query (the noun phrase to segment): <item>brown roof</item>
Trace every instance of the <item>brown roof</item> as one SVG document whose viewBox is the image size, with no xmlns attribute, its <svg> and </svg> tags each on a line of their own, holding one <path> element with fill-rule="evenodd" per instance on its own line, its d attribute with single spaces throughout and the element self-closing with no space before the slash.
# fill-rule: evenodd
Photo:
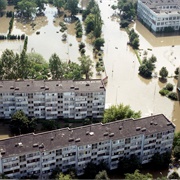
<svg viewBox="0 0 180 180">
<path fill-rule="evenodd" d="M 115 140 L 130 137 L 141 134 L 146 134 L 144 135 L 171 130 L 175 130 L 175 125 L 170 121 L 162 114 L 158 114 L 160 115 L 156 115 L 138 119 L 137 120 L 129 119 L 125 120 L 121 120 L 109 123 L 104 124 L 100 123 L 79 127 L 70 129 L 68 128 L 60 129 L 43 133 L 35 134 L 31 134 L 23 135 L 2 140 L 0 140 L 0 150 L 6 152 L 1 156 L 5 157 L 12 156 L 17 154 L 21 154 L 30 153 L 34 151 L 44 150 L 47 151 L 64 147 L 71 145 L 83 145 L 90 144 L 107 140 L 111 139 Z M 44 148 L 39 148 L 40 144 L 44 144 Z M 22 146 L 18 146 L 17 143 L 22 143 Z M 33 144 L 39 145 L 37 147 L 33 147 Z M 71 139 L 71 141 L 68 140 Z"/>
<path fill-rule="evenodd" d="M 0 81 L 0 93 L 11 92 L 15 92 L 15 93 L 19 92 L 21 93 L 25 92 L 26 93 L 41 92 L 45 91 L 46 92 L 52 92 L 50 93 L 57 92 L 68 92 L 72 91 L 79 92 L 87 92 L 91 91 L 96 92 L 100 92 L 105 90 L 103 83 L 100 79 L 94 79 L 96 80 L 92 80 L 74 81 L 70 80 L 66 81 L 54 80 L 31 80 L 11 81 Z"/>
</svg>

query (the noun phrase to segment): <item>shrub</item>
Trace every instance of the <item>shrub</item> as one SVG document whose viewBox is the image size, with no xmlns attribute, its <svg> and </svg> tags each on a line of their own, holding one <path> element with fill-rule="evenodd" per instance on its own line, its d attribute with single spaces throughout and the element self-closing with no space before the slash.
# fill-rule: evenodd
<svg viewBox="0 0 180 180">
<path fill-rule="evenodd" d="M 79 50 L 83 49 L 84 47 L 85 49 L 85 43 L 81 42 L 79 45 Z"/>
<path fill-rule="evenodd" d="M 173 89 L 173 85 L 170 83 L 169 82 L 166 86 L 166 88 L 168 91 L 172 91 Z"/>
<path fill-rule="evenodd" d="M 176 92 L 171 92 L 172 93 L 169 93 L 168 97 L 172 100 L 176 100 L 174 101 L 178 100 L 178 97 Z"/>
<path fill-rule="evenodd" d="M 163 96 L 165 96 L 170 92 L 166 89 L 164 88 L 159 91 L 159 93 Z"/>
<path fill-rule="evenodd" d="M 86 50 L 84 48 L 80 50 L 81 54 L 85 54 Z"/>
</svg>

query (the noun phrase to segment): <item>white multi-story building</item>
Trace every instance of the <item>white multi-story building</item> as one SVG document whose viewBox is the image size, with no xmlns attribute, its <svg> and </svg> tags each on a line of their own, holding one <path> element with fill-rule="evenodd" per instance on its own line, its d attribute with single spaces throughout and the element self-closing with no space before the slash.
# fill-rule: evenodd
<svg viewBox="0 0 180 180">
<path fill-rule="evenodd" d="M 30 117 L 42 118 L 47 119 L 67 118 L 74 119 L 83 119 L 87 117 L 98 118 L 102 118 L 104 110 L 105 104 L 105 88 L 101 80 L 75 81 L 70 80 L 68 81 L 46 81 L 42 80 L 38 81 L 32 80 L 24 80 L 22 81 L 0 81 L 0 118 L 4 118 L 6 119 L 11 118 L 12 114 L 18 110 L 22 110 Z"/>
<path fill-rule="evenodd" d="M 169 27 L 173 28 L 175 30 L 179 30 L 180 28 L 180 1 L 178 0 L 138 0 L 137 11 L 137 15 L 140 20 L 144 23 L 152 30 L 155 32 L 162 31 L 166 28 Z"/>
<path fill-rule="evenodd" d="M 110 169 L 114 169 L 117 168 L 119 159 L 123 157 L 128 157 L 134 154 L 139 156 L 142 164 L 149 162 L 151 159 L 155 152 L 164 153 L 170 150 L 171 152 L 175 128 L 174 124 L 161 114 L 135 120 L 132 119 L 122 120 L 104 124 L 100 123 L 74 128 L 67 128 L 36 134 L 30 134 L 18 136 L 2 140 L 0 140 L 0 172 L 11 178 L 18 178 L 30 175 L 36 175 L 42 178 L 46 176 L 52 172 L 52 170 L 58 167 L 64 172 L 71 168 L 75 168 L 78 175 L 81 175 L 88 162 L 92 161 L 97 164 L 104 159 Z"/>
</svg>

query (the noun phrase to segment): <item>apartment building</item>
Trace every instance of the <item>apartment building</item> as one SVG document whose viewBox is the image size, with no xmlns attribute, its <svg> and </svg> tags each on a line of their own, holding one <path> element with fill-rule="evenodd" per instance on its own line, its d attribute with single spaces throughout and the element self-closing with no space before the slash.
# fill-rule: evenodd
<svg viewBox="0 0 180 180">
<path fill-rule="evenodd" d="M 22 81 L 0 81 L 0 118 L 4 118 L 7 119 L 11 118 L 11 115 L 18 110 L 23 110 L 29 117 L 33 117 L 47 119 L 69 118 L 74 119 L 83 119 L 87 117 L 98 118 L 102 118 L 104 110 L 105 104 L 105 88 L 101 80 L 75 81 L 70 80 L 68 81 L 48 81 L 42 80 L 38 81 L 34 80 L 24 80 Z"/>
<path fill-rule="evenodd" d="M 52 170 L 58 167 L 64 172 L 71 168 L 76 168 L 78 175 L 81 175 L 88 162 L 92 161 L 97 164 L 103 160 L 105 161 L 110 169 L 115 169 L 118 165 L 118 160 L 123 157 L 128 157 L 133 154 L 139 156 L 142 164 L 149 162 L 151 158 L 156 152 L 163 153 L 171 150 L 172 146 L 175 128 L 174 124 L 163 115 L 159 114 L 135 120 L 133 119 L 122 120 L 104 124 L 100 123 L 74 128 L 68 128 L 60 129 L 43 133 L 22 135 L 2 140 L 0 140 L 0 172 L 11 178 L 18 178 L 32 174 L 38 176 L 42 179 L 52 172 Z"/>
<path fill-rule="evenodd" d="M 149 28 L 155 32 L 162 31 L 166 28 L 169 27 L 173 28 L 175 30 L 179 30 L 180 26 L 180 1 L 178 0 L 138 0 L 137 10 L 137 14 L 138 18 L 146 24 Z"/>
</svg>

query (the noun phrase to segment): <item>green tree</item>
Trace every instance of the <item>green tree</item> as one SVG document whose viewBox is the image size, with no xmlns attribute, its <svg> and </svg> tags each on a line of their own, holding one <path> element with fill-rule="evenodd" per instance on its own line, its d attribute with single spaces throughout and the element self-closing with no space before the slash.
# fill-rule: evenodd
<svg viewBox="0 0 180 180">
<path fill-rule="evenodd" d="M 97 174 L 101 171 L 105 170 L 105 172 L 108 168 L 107 169 L 107 164 L 103 161 L 102 161 L 98 164 L 96 164 L 92 162 L 87 163 L 86 168 L 85 166 L 84 172 L 83 179 L 94 179 Z"/>
<path fill-rule="evenodd" d="M 64 74 L 63 64 L 58 55 L 56 53 L 52 55 L 49 60 L 49 65 L 50 71 L 52 75 L 52 79 L 62 79 Z"/>
<path fill-rule="evenodd" d="M 38 13 L 42 13 L 45 9 L 45 8 L 44 4 L 49 2 L 46 0 L 35 0 L 36 3 L 38 8 Z"/>
<path fill-rule="evenodd" d="M 173 154 L 176 160 L 179 160 L 180 158 L 180 146 L 175 146 L 173 150 Z"/>
<path fill-rule="evenodd" d="M 127 22 L 125 27 L 129 27 L 127 26 L 133 21 L 131 20 L 135 20 L 136 14 L 136 3 L 132 2 L 134 1 L 124 0 L 118 0 L 118 4 L 117 6 L 120 12 L 120 15 L 121 21 L 125 21 Z M 124 22 L 123 24 L 125 25 Z"/>
<path fill-rule="evenodd" d="M 94 28 L 93 33 L 95 38 L 97 38 L 101 37 L 101 35 L 102 29 L 101 31 L 102 27 L 102 22 L 100 12 L 101 11 L 97 10 L 96 11 L 94 18 Z"/>
<path fill-rule="evenodd" d="M 138 49 L 139 47 L 139 35 L 133 30 L 135 29 L 131 29 L 129 32 L 129 38 L 130 44 L 133 48 L 134 49 Z"/>
<path fill-rule="evenodd" d="M 30 65 L 28 78 L 33 79 L 48 79 L 49 77 L 49 66 L 48 64 L 43 57 L 43 56 L 37 53 L 28 53 L 27 55 L 28 61 Z"/>
<path fill-rule="evenodd" d="M 71 12 L 71 16 L 73 16 L 77 14 L 78 10 L 78 0 L 66 0 L 66 9 L 67 9 Z"/>
<path fill-rule="evenodd" d="M 175 171 L 167 178 L 170 179 L 180 179 L 180 178 L 179 174 Z"/>
<path fill-rule="evenodd" d="M 136 171 L 132 174 L 128 174 L 130 173 L 125 174 L 125 179 L 128 180 L 153 180 L 153 176 L 150 174 L 149 173 L 145 174 L 142 174 L 138 171 L 140 170 L 134 170 Z"/>
<path fill-rule="evenodd" d="M 162 79 L 164 79 L 168 76 L 168 72 L 166 68 L 167 67 L 162 67 L 159 73 L 159 75 L 160 75 Z"/>
<path fill-rule="evenodd" d="M 19 55 L 17 54 L 13 54 L 15 53 L 11 50 L 7 49 L 2 53 L 0 60 L 1 68 L 1 75 L 2 79 L 16 79 L 17 77 L 18 66 L 19 60 Z"/>
<path fill-rule="evenodd" d="M 132 155 L 129 157 L 123 157 L 123 158 L 119 160 L 118 167 L 118 171 L 122 173 L 120 174 L 129 173 L 133 173 L 136 169 L 140 169 L 141 167 L 140 161 L 139 157 L 133 154 L 134 155 Z"/>
<path fill-rule="evenodd" d="M 95 176 L 95 180 L 109 180 L 109 178 L 106 171 L 104 169 L 103 171 L 99 171 L 99 173 Z"/>
<path fill-rule="evenodd" d="M 25 50 L 24 49 L 20 55 L 20 58 L 18 68 L 18 77 L 21 79 L 27 79 L 30 71 L 30 62 L 28 61 L 28 57 Z"/>
<path fill-rule="evenodd" d="M 53 4 L 56 8 L 57 6 L 57 8 L 60 13 L 61 8 L 64 7 L 65 3 L 65 1 L 63 0 L 53 0 Z"/>
<path fill-rule="evenodd" d="M 28 119 L 28 118 L 22 110 L 19 110 L 15 112 L 12 116 L 10 123 L 10 128 L 12 133 L 15 134 L 23 134 L 33 132 L 35 130 L 36 124 L 35 119 Z"/>
<path fill-rule="evenodd" d="M 67 64 L 65 70 L 64 75 L 64 79 L 75 80 L 81 80 L 83 79 L 83 75 L 81 71 L 81 66 L 79 64 L 72 62 L 71 62 Z"/>
<path fill-rule="evenodd" d="M 86 10 L 83 11 L 83 15 L 81 16 L 83 16 L 83 20 L 85 20 L 87 16 L 91 13 L 92 13 L 92 9 L 98 4 L 94 1 L 96 0 L 90 0 L 87 7 L 86 6 Z"/>
<path fill-rule="evenodd" d="M 7 4 L 7 0 L 0 0 L 0 13 L 4 10 L 6 9 Z"/>
<path fill-rule="evenodd" d="M 72 180 L 71 176 L 68 174 L 64 175 L 63 173 L 60 173 L 58 177 L 58 180 Z"/>
<path fill-rule="evenodd" d="M 91 77 L 93 73 L 92 72 L 93 63 L 89 56 L 86 56 L 84 55 L 78 58 L 80 62 L 81 72 L 84 76 L 85 74 L 85 79 L 90 79 L 90 77 Z"/>
<path fill-rule="evenodd" d="M 136 112 L 132 110 L 131 110 L 130 106 L 125 106 L 122 104 L 116 106 L 114 105 L 109 108 L 105 110 L 103 119 L 103 123 L 111 122 L 113 121 L 120 120 L 128 118 L 133 118 L 135 119 L 140 117 L 141 116 L 141 112 L 140 111 Z"/>
<path fill-rule="evenodd" d="M 169 83 L 168 83 L 165 88 L 166 89 L 169 91 L 172 91 L 174 87 L 173 84 Z"/>
<path fill-rule="evenodd" d="M 104 42 L 104 38 L 100 38 L 100 37 L 96 39 L 95 39 L 94 43 L 94 47 L 98 50 L 100 50 L 101 47 L 104 46 L 105 40 Z"/>
<path fill-rule="evenodd" d="M 145 58 L 139 68 L 139 74 L 144 77 L 146 78 L 150 78 L 154 69 L 155 69 L 155 64 L 154 63 L 156 62 L 154 57 L 152 57 L 148 59 Z"/>
<path fill-rule="evenodd" d="M 175 134 L 173 142 L 173 148 L 176 146 L 180 146 L 180 131 L 176 133 Z"/>
<path fill-rule="evenodd" d="M 168 94 L 168 98 L 170 98 L 172 100 L 177 101 L 178 100 L 178 96 L 176 92 L 171 92 Z"/>
<path fill-rule="evenodd" d="M 174 72 L 177 77 L 179 74 L 179 68 L 178 66 Z"/>
<path fill-rule="evenodd" d="M 86 17 L 85 22 L 85 30 L 88 35 L 92 30 L 93 32 L 95 25 L 95 23 L 94 25 L 95 21 L 94 18 L 95 20 L 95 15 L 94 14 L 90 14 Z"/>
<path fill-rule="evenodd" d="M 170 162 L 171 156 L 170 152 L 163 153 L 161 154 L 158 152 L 153 155 L 149 164 L 151 168 L 152 167 L 154 169 L 160 170 L 161 169 L 166 168 L 168 167 Z"/>
<path fill-rule="evenodd" d="M 31 18 L 33 14 L 35 14 L 37 11 L 36 6 L 37 8 L 37 5 L 35 1 L 36 0 L 22 0 L 18 2 L 17 7 L 17 8 L 21 13 L 24 17 Z"/>
</svg>

